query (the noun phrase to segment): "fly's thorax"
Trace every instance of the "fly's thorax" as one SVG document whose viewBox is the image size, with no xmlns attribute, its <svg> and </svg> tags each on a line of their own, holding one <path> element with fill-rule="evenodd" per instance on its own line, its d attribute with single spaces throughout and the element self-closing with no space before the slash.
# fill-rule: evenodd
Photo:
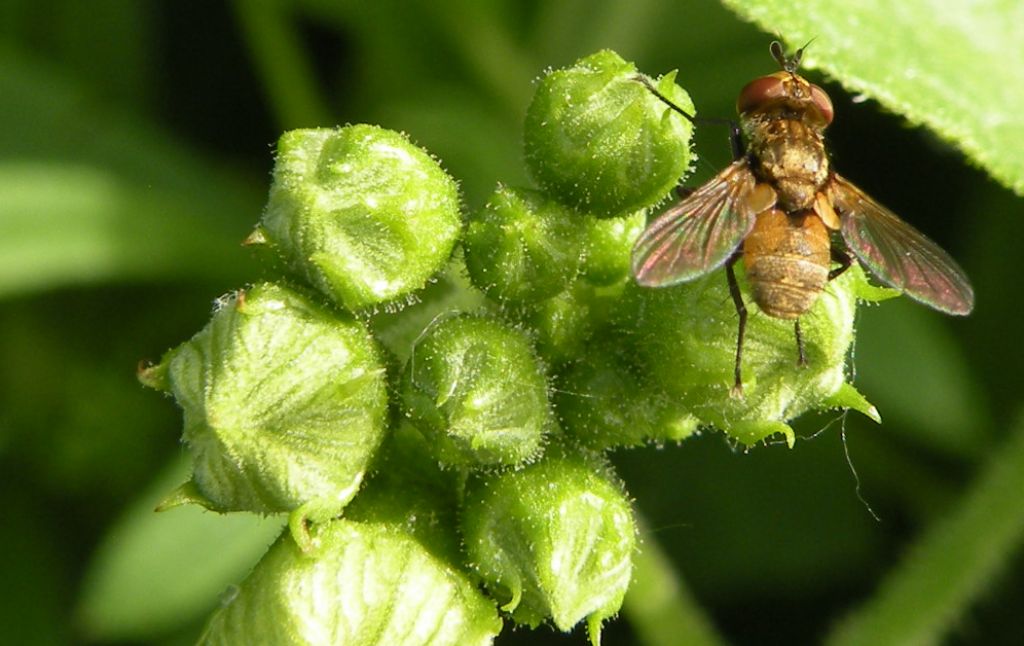
<svg viewBox="0 0 1024 646">
<path fill-rule="evenodd" d="M 758 215 L 754 228 L 744 241 L 743 254 L 746 273 L 755 301 L 763 312 L 776 318 L 795 319 L 810 309 L 827 282 L 831 256 L 829 230 L 814 211 L 802 211 L 789 215 L 778 209 L 770 209 Z"/>
<path fill-rule="evenodd" d="M 812 207 L 816 195 L 827 180 L 829 169 L 821 128 L 794 115 L 783 113 L 761 113 L 744 118 L 744 130 L 747 137 L 747 149 L 751 159 L 751 168 L 759 180 L 768 183 L 777 191 L 779 208 L 791 213 Z"/>
</svg>

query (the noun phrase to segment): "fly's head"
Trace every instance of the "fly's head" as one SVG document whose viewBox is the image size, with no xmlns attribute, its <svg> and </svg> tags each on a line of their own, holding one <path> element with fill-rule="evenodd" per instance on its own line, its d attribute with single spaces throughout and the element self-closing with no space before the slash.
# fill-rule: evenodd
<svg viewBox="0 0 1024 646">
<path fill-rule="evenodd" d="M 775 114 L 788 118 L 800 119 L 811 126 L 823 129 L 831 123 L 834 114 L 832 102 L 826 91 L 796 73 L 804 48 L 799 49 L 791 58 L 785 56 L 779 43 L 774 41 L 771 48 L 772 55 L 782 67 L 781 71 L 754 79 L 741 90 L 737 100 L 737 110 L 741 118 L 746 121 L 761 116 L 769 116 Z"/>
</svg>

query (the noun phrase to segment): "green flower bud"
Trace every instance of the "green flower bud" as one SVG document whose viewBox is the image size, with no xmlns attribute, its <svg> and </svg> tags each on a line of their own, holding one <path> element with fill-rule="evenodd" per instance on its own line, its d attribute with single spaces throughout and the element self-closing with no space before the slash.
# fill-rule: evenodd
<svg viewBox="0 0 1024 646">
<path fill-rule="evenodd" d="M 183 439 L 194 460 L 193 484 L 169 502 L 198 502 L 218 511 L 282 512 L 299 509 L 302 516 L 318 521 L 337 515 L 358 489 L 385 431 L 386 396 L 385 375 L 376 345 L 360 322 L 338 316 L 279 285 L 261 284 L 224 300 L 202 332 L 166 355 L 155 370 L 184 410 Z"/>
<path fill-rule="evenodd" d="M 578 280 L 573 283 L 563 292 L 546 300 L 526 306 L 519 311 L 506 311 L 507 316 L 514 316 L 525 323 L 535 334 L 537 349 L 543 358 L 554 365 L 578 359 L 582 354 L 589 338 L 610 317 L 622 295 L 623 284 L 606 287 L 596 287 L 586 281 Z"/>
<path fill-rule="evenodd" d="M 582 259 L 584 218 L 556 202 L 546 199 L 536 191 L 499 186 L 482 211 L 472 217 L 463 240 L 469 274 L 475 285 L 496 300 L 517 302 L 541 300 L 559 293 L 577 275 Z"/>
<path fill-rule="evenodd" d="M 636 350 L 649 382 L 703 423 L 719 428 L 745 444 L 753 444 L 774 433 L 782 433 L 792 445 L 793 432 L 785 422 L 806 411 L 854 401 L 848 390 L 844 390 L 846 355 L 854 336 L 853 325 L 860 285 L 865 282 L 863 271 L 856 265 L 828 285 L 810 311 L 800 318 L 807 365 L 798 365 L 793 321 L 782 320 L 762 314 L 749 296 L 741 264 L 737 265 L 737 276 L 749 312 L 742 356 L 743 396 L 731 395 L 737 336 L 737 315 L 722 271 L 672 288 L 649 289 L 632 286 L 626 309 L 632 312 Z"/>
<path fill-rule="evenodd" d="M 691 124 L 683 117 L 673 112 L 636 80 L 637 69 L 613 52 L 604 50 L 581 60 L 568 69 L 552 71 L 542 78 L 527 113 L 525 125 L 525 152 L 528 168 L 535 180 L 554 197 L 575 208 L 602 216 L 626 214 L 654 204 L 676 185 L 690 163 Z M 675 84 L 672 72 L 656 83 L 659 91 L 692 115 L 694 107 L 685 92 Z"/>
<path fill-rule="evenodd" d="M 602 450 L 625 446 L 635 446 L 650 442 L 681 441 L 696 432 L 700 420 L 679 409 L 669 397 L 648 387 L 615 331 L 610 337 L 595 339 L 582 354 L 582 359 L 571 366 L 558 382 L 555 405 L 565 432 L 590 450 Z"/>
<path fill-rule="evenodd" d="M 517 315 L 535 334 L 538 353 L 546 360 L 554 365 L 575 359 L 580 353 L 594 330 L 595 318 L 590 306 L 596 297 L 594 288 L 583 281 L 576 281 L 570 285 L 568 289 L 548 299 L 528 306 L 517 312 L 507 312 L 511 315 Z"/>
<path fill-rule="evenodd" d="M 473 287 L 468 278 L 464 263 L 464 254 L 455 253 L 450 263 L 418 296 L 418 301 L 403 308 L 383 308 L 367 318 L 367 322 L 373 335 L 390 354 L 399 361 L 399 367 L 407 361 L 414 345 L 424 331 L 431 323 L 455 312 L 484 310 L 493 305 L 483 293 Z"/>
<path fill-rule="evenodd" d="M 552 447 L 541 461 L 523 469 L 473 478 L 467 486 L 462 521 L 463 534 L 469 558 L 492 595 L 504 602 L 503 607 L 517 622 L 535 626 L 550 617 L 560 630 L 567 631 L 586 617 L 593 642 L 598 643 L 601 622 L 618 612 L 630 581 L 636 532 L 631 506 L 619 483 L 612 479 L 606 466 L 579 455 L 570 455 Z"/>
<path fill-rule="evenodd" d="M 438 558 L 410 535 L 388 524 L 335 520 L 312 528 L 313 551 L 302 551 L 288 534 L 281 537 L 240 586 L 236 595 L 213 615 L 198 643 L 205 645 L 262 644 L 289 645 L 353 644 L 364 646 L 401 646 L 490 644 L 503 627 L 492 602 L 476 589 L 467 576 Z"/>
<path fill-rule="evenodd" d="M 343 512 L 346 519 L 372 523 L 386 523 L 414 537 L 435 555 L 454 563 L 462 563 L 461 540 L 457 530 L 457 518 L 462 479 L 458 472 L 443 469 L 433 457 L 431 447 L 422 434 L 407 422 L 400 422 L 394 432 L 390 433 L 374 463 L 373 475 Z"/>
<path fill-rule="evenodd" d="M 585 229 L 586 240 L 585 244 L 586 252 L 582 272 L 583 278 L 592 284 L 600 286 L 611 285 L 626 279 L 630 272 L 632 247 L 634 243 L 646 226 L 646 211 L 639 211 L 631 215 L 622 218 L 588 219 Z"/>
<path fill-rule="evenodd" d="M 427 280 L 444 266 L 461 231 L 457 186 L 434 159 L 399 133 L 366 124 L 336 129 L 293 130 L 281 136 L 269 201 L 262 219 L 263 236 L 277 247 L 288 264 L 337 303 L 353 310 L 394 299 L 423 287 Z"/>
<path fill-rule="evenodd" d="M 496 321 L 470 316 L 459 316 L 439 323 L 426 331 L 413 350 L 403 376 L 402 399 L 412 421 L 430 441 L 439 460 L 447 464 L 465 466 L 514 465 L 536 457 L 541 450 L 544 436 L 554 425 L 548 402 L 546 376 L 528 341 L 523 334 Z"/>
</svg>

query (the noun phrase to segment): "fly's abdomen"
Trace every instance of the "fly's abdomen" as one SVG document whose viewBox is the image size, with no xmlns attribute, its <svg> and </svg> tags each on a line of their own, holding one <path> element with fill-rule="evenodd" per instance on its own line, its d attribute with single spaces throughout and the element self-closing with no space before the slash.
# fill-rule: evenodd
<svg viewBox="0 0 1024 646">
<path fill-rule="evenodd" d="M 753 230 L 743 243 L 743 254 L 747 277 L 756 303 L 769 316 L 786 319 L 795 319 L 810 309 L 827 282 L 830 263 L 830 240 L 828 231 L 821 219 L 811 211 L 803 211 L 790 216 L 777 208 L 759 214 Z"/>
</svg>

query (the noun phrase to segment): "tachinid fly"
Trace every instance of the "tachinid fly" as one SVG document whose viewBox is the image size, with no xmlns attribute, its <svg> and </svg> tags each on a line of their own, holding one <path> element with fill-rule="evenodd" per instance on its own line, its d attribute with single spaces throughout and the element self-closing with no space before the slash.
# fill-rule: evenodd
<svg viewBox="0 0 1024 646">
<path fill-rule="evenodd" d="M 793 320 L 800 363 L 806 362 L 798 318 L 812 307 L 828 282 L 845 271 L 852 263 L 848 250 L 882 283 L 948 315 L 966 315 L 973 309 L 973 290 L 966 275 L 945 251 L 831 169 L 822 134 L 833 118 L 833 106 L 825 90 L 796 74 L 803 49 L 788 59 L 777 41 L 772 43 L 771 52 L 783 70 L 754 80 L 741 89 L 737 102 L 739 126 L 733 128 L 734 163 L 650 223 L 637 241 L 632 252 L 632 272 L 638 284 L 648 287 L 665 287 L 692 280 L 725 265 L 729 289 L 739 316 L 733 394 L 742 394 L 741 361 L 747 314 L 735 277 L 734 264 L 742 258 L 754 301 L 769 316 Z M 664 97 L 645 78 L 638 78 L 648 89 L 675 111 L 693 122 L 694 118 Z"/>
</svg>

